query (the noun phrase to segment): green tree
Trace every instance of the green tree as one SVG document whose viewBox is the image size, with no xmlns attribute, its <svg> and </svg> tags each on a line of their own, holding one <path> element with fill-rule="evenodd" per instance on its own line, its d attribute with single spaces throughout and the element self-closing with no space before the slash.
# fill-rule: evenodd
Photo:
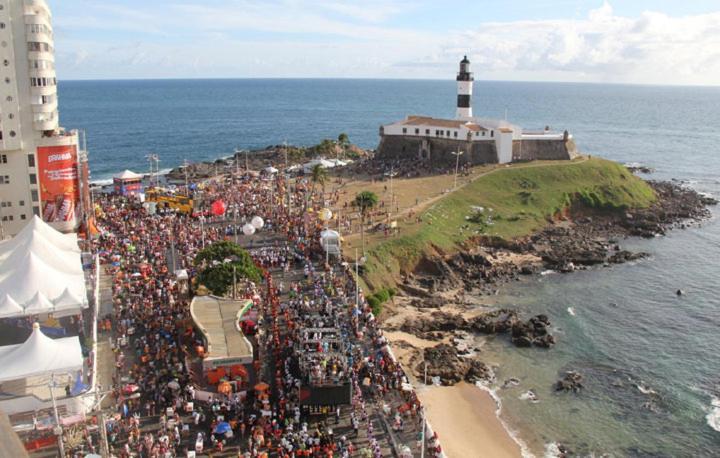
<svg viewBox="0 0 720 458">
<path fill-rule="evenodd" d="M 338 143 L 342 149 L 344 154 L 345 153 L 346 153 L 350 145 L 350 141 L 348 135 L 345 133 L 340 133 L 338 137 Z"/>
<path fill-rule="evenodd" d="M 221 296 L 227 293 L 228 289 L 233 285 L 234 275 L 236 279 L 245 278 L 258 283 L 262 278 L 260 269 L 255 264 L 248 252 L 235 243 L 228 241 L 220 241 L 209 246 L 199 252 L 196 256 L 194 262 L 199 271 L 197 279 L 198 283 L 206 286 L 213 294 Z"/>
<path fill-rule="evenodd" d="M 378 196 L 374 193 L 370 191 L 362 191 L 356 195 L 354 202 L 355 206 L 359 208 L 361 219 L 361 235 L 363 256 L 365 254 L 365 225 L 367 217 L 370 212 L 378 203 Z"/>
<path fill-rule="evenodd" d="M 323 139 L 319 144 L 314 147 L 315 150 L 318 155 L 327 157 L 331 156 L 336 155 L 336 144 L 333 140 L 329 139 Z"/>
<path fill-rule="evenodd" d="M 312 183 L 309 197 L 306 203 L 306 208 L 307 210 L 308 201 L 313 198 L 315 191 L 315 187 L 319 184 L 322 188 L 324 196 L 325 186 L 328 179 L 328 171 L 324 166 L 320 164 L 316 164 L 312 169 L 310 178 Z"/>
</svg>

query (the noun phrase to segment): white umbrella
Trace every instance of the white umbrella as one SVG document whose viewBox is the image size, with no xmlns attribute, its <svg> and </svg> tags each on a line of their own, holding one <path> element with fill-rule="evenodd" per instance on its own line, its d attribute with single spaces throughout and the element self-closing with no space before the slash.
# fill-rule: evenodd
<svg viewBox="0 0 720 458">
<path fill-rule="evenodd" d="M 250 236 L 254 234 L 256 230 L 254 226 L 253 225 L 248 223 L 249 224 L 245 224 L 242 229 L 244 234 L 248 236 Z"/>
</svg>

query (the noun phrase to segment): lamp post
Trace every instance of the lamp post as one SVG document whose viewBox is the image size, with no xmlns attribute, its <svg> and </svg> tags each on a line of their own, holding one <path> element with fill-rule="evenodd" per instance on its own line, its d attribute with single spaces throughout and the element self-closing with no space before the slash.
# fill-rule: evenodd
<svg viewBox="0 0 720 458">
<path fill-rule="evenodd" d="M 450 153 L 456 156 L 455 179 L 454 177 L 454 186 L 453 190 L 457 188 L 457 181 L 459 165 L 459 158 L 463 153 L 462 151 L 454 152 L 454 151 Z"/>
<path fill-rule="evenodd" d="M 56 386 L 53 372 L 51 375 L 50 390 L 51 398 L 54 414 L 56 425 L 54 432 L 58 437 L 58 444 L 60 455 L 63 458 L 65 457 L 64 443 L 63 436 L 63 430 L 60 422 L 59 417 L 54 390 Z"/>
</svg>

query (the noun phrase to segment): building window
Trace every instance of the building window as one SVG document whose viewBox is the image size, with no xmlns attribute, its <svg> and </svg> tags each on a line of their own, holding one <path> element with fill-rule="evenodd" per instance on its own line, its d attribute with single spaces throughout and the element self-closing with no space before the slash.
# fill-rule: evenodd
<svg viewBox="0 0 720 458">
<path fill-rule="evenodd" d="M 10 184 L 10 179 L 9 175 L 0 175 L 0 184 Z"/>
<path fill-rule="evenodd" d="M 32 190 L 31 191 L 31 198 L 33 202 L 39 202 L 38 191 L 34 189 Z"/>
<path fill-rule="evenodd" d="M 426 129 L 425 133 L 427 134 L 425 135 L 429 135 L 430 133 L 430 129 Z"/>
<path fill-rule="evenodd" d="M 0 207 L 3 208 L 11 207 L 11 202 L 7 201 L 3 201 L 1 202 L 0 203 Z"/>
<path fill-rule="evenodd" d="M 36 206 L 34 206 L 33 209 L 33 214 L 36 216 L 40 216 L 40 208 Z"/>
<path fill-rule="evenodd" d="M 11 130 L 10 133 L 10 137 L 14 137 L 16 136 L 16 132 Z"/>
<path fill-rule="evenodd" d="M 8 102 L 12 102 L 13 100 L 12 96 L 7 96 L 6 101 Z"/>
<path fill-rule="evenodd" d="M 35 167 L 35 158 L 34 154 L 28 154 L 28 166 L 31 167 Z"/>
<path fill-rule="evenodd" d="M 494 137 L 494 130 L 491 130 L 490 133 L 490 137 Z"/>
<path fill-rule="evenodd" d="M 24 200 L 20 200 L 19 202 L 19 206 L 25 206 L 25 202 Z"/>
<path fill-rule="evenodd" d="M 458 132 L 456 131 L 452 132 L 454 133 L 454 137 L 457 138 L 458 136 Z"/>
<path fill-rule="evenodd" d="M 20 216 L 21 220 L 26 220 L 26 216 L 25 214 L 21 214 Z"/>
<path fill-rule="evenodd" d="M 446 136 L 450 137 L 448 136 L 450 136 L 450 132 L 448 129 L 446 132 Z"/>
<path fill-rule="evenodd" d="M 37 178 L 36 174 L 32 173 L 30 174 L 29 175 L 30 184 L 32 185 L 36 185 L 37 183 Z"/>
<path fill-rule="evenodd" d="M 14 119 L 14 115 L 15 114 L 11 113 L 9 115 L 8 113 L 8 118 L 10 119 Z"/>
<path fill-rule="evenodd" d="M 403 128 L 402 130 L 403 134 L 406 134 L 407 132 L 407 128 Z"/>
<path fill-rule="evenodd" d="M 4 66 L 9 66 L 10 63 L 9 60 L 5 59 L 3 62 Z"/>
<path fill-rule="evenodd" d="M 7 155 L 5 154 L 0 154 L 0 163 L 6 164 L 8 162 Z"/>
<path fill-rule="evenodd" d="M 419 135 L 420 131 L 420 129 L 418 128 L 415 129 L 415 134 L 418 135 Z"/>
</svg>

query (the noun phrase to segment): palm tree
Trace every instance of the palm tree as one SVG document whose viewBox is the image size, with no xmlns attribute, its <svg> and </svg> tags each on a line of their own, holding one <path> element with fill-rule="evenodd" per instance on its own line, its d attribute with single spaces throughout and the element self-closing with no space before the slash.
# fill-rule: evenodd
<svg viewBox="0 0 720 458">
<path fill-rule="evenodd" d="M 365 222 L 370 210 L 378 204 L 378 196 L 374 193 L 370 191 L 362 191 L 356 195 L 354 202 L 355 206 L 359 208 L 361 217 L 361 234 L 363 255 L 365 255 Z"/>
<path fill-rule="evenodd" d="M 328 174 L 327 170 L 324 166 L 320 164 L 316 164 L 312 169 L 311 174 L 311 178 L 312 184 L 309 199 L 311 199 L 314 194 L 316 184 L 321 184 L 323 191 L 323 195 L 325 190 L 325 185 L 328 178 Z M 306 202 L 306 210 L 307 208 L 307 200 Z"/>
<path fill-rule="evenodd" d="M 350 141 L 348 135 L 345 133 L 341 133 L 338 137 L 338 143 L 341 148 L 342 148 L 344 154 L 345 153 L 346 153 L 348 148 L 350 145 Z"/>
</svg>

